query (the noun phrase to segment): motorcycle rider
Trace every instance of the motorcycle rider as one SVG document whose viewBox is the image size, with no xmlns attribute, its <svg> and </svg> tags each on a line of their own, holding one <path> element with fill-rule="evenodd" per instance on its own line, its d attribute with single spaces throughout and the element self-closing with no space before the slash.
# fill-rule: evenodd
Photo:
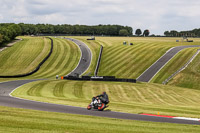
<svg viewBox="0 0 200 133">
<path fill-rule="evenodd" d="M 92 98 L 92 101 L 90 105 L 94 106 L 93 105 L 94 101 L 98 96 L 102 102 L 106 104 L 110 103 L 109 102 L 109 99 L 107 94 L 106 93 L 106 92 L 101 93 L 103 94 L 97 95 L 97 96 Z"/>
</svg>

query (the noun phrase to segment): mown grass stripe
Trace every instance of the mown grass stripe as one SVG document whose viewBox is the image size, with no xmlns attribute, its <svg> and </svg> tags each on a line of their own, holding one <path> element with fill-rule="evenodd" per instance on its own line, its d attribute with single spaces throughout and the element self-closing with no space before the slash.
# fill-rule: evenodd
<svg viewBox="0 0 200 133">
<path fill-rule="evenodd" d="M 55 78 L 56 75 L 62 76 L 65 75 L 70 72 L 75 68 L 79 61 L 80 56 L 80 52 L 78 48 L 75 44 L 71 43 L 70 42 L 63 39 L 58 38 L 54 38 L 54 47 L 53 52 L 50 58 L 44 64 L 38 72 L 29 78 L 33 77 L 38 78 L 45 78 L 43 77 L 50 78 Z"/>
<path fill-rule="evenodd" d="M 122 65 L 123 66 L 125 66 L 123 65 L 128 66 L 126 65 L 128 61 L 126 60 L 130 59 L 130 57 L 127 56 L 131 55 L 135 52 L 135 51 L 131 49 L 126 49 L 129 51 L 125 51 L 124 49 L 124 52 L 120 54 L 114 55 L 113 56 L 115 57 L 111 57 L 112 61 L 107 62 L 109 63 L 104 63 L 103 56 L 102 59 L 102 64 L 103 64 L 105 65 L 102 65 L 102 67 L 104 70 L 102 73 L 107 72 L 111 69 L 112 71 L 117 72 L 115 71 L 123 69 Z M 140 49 L 140 51 L 145 51 L 144 49 Z M 113 60 L 118 60 L 114 62 L 116 63 L 113 63 Z M 126 54 L 124 53 L 129 53 L 132 52 L 131 54 Z M 127 55 L 125 56 L 121 57 L 119 57 L 123 55 Z M 116 64 L 121 64 L 121 66 L 119 66 Z M 100 73 L 101 75 L 101 67 L 100 68 Z M 112 66 L 109 66 L 109 64 L 112 64 Z M 134 61 L 129 61 L 129 63 L 132 62 Z M 131 58 L 133 58 L 135 57 L 131 56 Z M 148 47 L 152 47 L 154 46 L 150 46 Z M 108 59 L 107 56 L 106 58 Z M 124 62 L 123 64 L 121 63 Z M 117 77 L 117 75 L 115 72 L 116 75 Z M 112 74 L 107 74 L 110 75 Z M 113 69 L 114 67 L 114 71 Z M 116 67 L 117 66 L 119 67 Z"/>
<path fill-rule="evenodd" d="M 64 91 L 64 85 L 67 83 L 63 82 L 60 82 L 56 84 L 53 90 L 53 92 L 54 96 L 59 97 L 65 97 L 63 93 L 64 93 L 63 89 Z"/>
<path fill-rule="evenodd" d="M 84 97 L 83 93 L 83 89 L 82 91 L 83 87 L 82 89 L 84 82 L 76 82 L 76 84 L 74 86 L 74 95 L 78 98 L 82 98 Z"/>
<path fill-rule="evenodd" d="M 129 70 L 130 70 L 132 66 L 128 67 L 130 65 L 128 64 L 134 63 L 135 60 L 137 60 L 137 58 L 141 59 L 140 56 L 137 56 L 136 55 L 136 59 L 131 60 L 129 56 L 129 54 L 125 55 L 127 56 L 122 56 L 124 57 L 119 59 L 121 60 L 118 60 L 114 63 L 112 63 L 112 66 L 109 66 L 109 70 L 110 68 L 114 68 L 110 70 L 112 71 L 109 71 L 109 75 L 111 75 L 115 74 L 117 77 L 118 75 L 117 73 L 119 73 L 119 76 L 124 77 L 126 76 L 127 78 L 127 75 L 123 74 L 122 76 L 121 73 L 122 71 L 122 73 L 126 72 L 124 70 L 125 68 L 127 72 L 129 68 Z M 143 55 L 140 55 L 142 56 L 146 56 L 147 51 L 146 53 L 145 51 Z M 105 71 L 108 71 L 106 68 Z M 134 58 L 133 55 L 132 58 Z M 127 51 L 126 53 L 128 53 Z"/>
<path fill-rule="evenodd" d="M 42 95 L 41 96 L 41 91 L 44 87 L 44 86 L 50 82 L 51 81 L 43 81 L 45 82 L 41 82 L 37 84 L 36 84 L 31 87 L 30 88 L 27 92 L 27 95 L 32 96 L 36 96 L 41 97 Z"/>
<path fill-rule="evenodd" d="M 60 45 L 60 42 L 57 41 L 56 43 L 57 47 L 56 56 L 54 56 L 53 60 L 52 58 L 53 61 L 51 65 L 51 68 L 48 68 L 45 72 L 44 71 L 42 75 L 40 75 L 41 77 L 45 75 L 47 75 L 55 71 L 53 70 L 56 70 L 56 67 L 60 64 L 58 64 L 61 59 L 63 56 L 63 50 L 61 50 L 65 48 L 64 47 L 61 43 Z"/>
<path fill-rule="evenodd" d="M 55 74 L 56 75 L 60 72 L 57 72 L 61 70 L 59 69 L 63 70 L 62 67 L 63 69 L 64 62 L 66 57 L 69 57 L 65 55 L 63 50 L 62 49 L 68 50 L 68 48 L 64 45 L 63 44 L 59 39 L 58 41 L 57 41 L 60 46 L 58 51 L 62 51 L 59 53 L 59 57 L 58 55 L 56 60 L 58 61 L 55 61 L 53 65 L 52 64 L 53 69 L 48 69 L 51 71 L 47 72 L 46 70 L 46 73 L 50 73 L 48 75 L 49 77 L 53 77 L 54 76 L 55 78 Z M 43 74 L 45 74 L 44 72 Z"/>
<path fill-rule="evenodd" d="M 44 76 L 45 78 L 45 74 L 43 73 L 46 73 L 51 70 L 48 69 L 53 67 L 51 67 L 54 62 L 54 60 L 56 60 L 58 55 L 55 54 L 59 52 L 59 51 L 57 43 L 57 41 L 54 41 L 54 46 L 52 54 L 52 56 L 50 56 L 50 58 L 45 62 L 41 68 L 37 73 L 32 76 L 36 77 L 40 77 Z"/>
</svg>

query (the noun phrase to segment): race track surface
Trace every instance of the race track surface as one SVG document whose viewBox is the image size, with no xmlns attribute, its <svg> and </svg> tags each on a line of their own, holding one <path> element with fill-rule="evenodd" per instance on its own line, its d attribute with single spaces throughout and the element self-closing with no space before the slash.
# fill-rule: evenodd
<svg viewBox="0 0 200 133">
<path fill-rule="evenodd" d="M 17 98 L 10 96 L 10 93 L 14 90 L 22 85 L 23 85 L 30 82 L 37 81 L 35 80 L 15 80 L 17 81 L 12 81 L 4 82 L 0 83 L 0 106 L 4 106 L 20 108 L 37 110 L 53 112 L 67 113 L 85 115 L 114 118 L 122 119 L 137 120 L 144 121 L 161 122 L 172 123 L 187 124 L 200 125 L 200 122 L 198 121 L 185 120 L 166 118 L 153 116 L 149 116 L 136 114 L 123 113 L 106 110 L 101 112 L 95 110 L 89 111 L 85 108 L 77 107 L 62 105 L 47 103 L 45 103 L 33 101 Z M 83 43 L 77 40 L 72 39 L 68 39 L 76 43 L 80 48 L 82 52 L 82 56 L 80 61 L 76 69 L 74 69 L 70 75 L 76 75 L 77 72 L 80 75 L 85 72 L 88 68 L 90 64 L 92 56 L 90 51 L 88 47 Z"/>
<path fill-rule="evenodd" d="M 64 38 L 74 42 L 80 49 L 81 51 L 81 58 L 77 67 L 69 74 L 66 76 L 70 75 L 71 76 L 76 76 L 78 75 L 76 74 L 81 75 L 85 72 L 86 72 L 90 65 L 91 64 L 92 54 L 88 46 L 84 43 L 78 40 L 69 38 Z"/>
<path fill-rule="evenodd" d="M 96 116 L 103 117 L 116 118 L 120 119 L 137 120 L 144 121 L 161 122 L 172 123 L 187 124 L 200 125 L 200 121 L 183 120 L 167 118 L 152 116 L 141 115 L 137 114 L 133 114 L 125 113 L 115 112 L 107 110 L 101 112 L 95 110 L 89 111 L 85 108 L 77 107 L 62 105 L 46 103 L 39 102 L 27 100 L 16 98 L 9 96 L 9 95 L 13 90 L 22 85 L 27 83 L 35 81 L 36 80 L 20 80 L 16 81 L 12 81 L 0 83 L 0 106 L 4 106 L 20 108 L 37 110 L 53 112 L 67 113 L 85 115 Z"/>
<path fill-rule="evenodd" d="M 180 51 L 186 48 L 199 47 L 200 47 L 200 45 L 190 45 L 188 46 L 181 46 L 175 47 L 166 52 L 164 55 L 151 66 L 142 74 L 137 78 L 137 81 L 145 82 L 149 82 L 164 66 Z"/>
</svg>

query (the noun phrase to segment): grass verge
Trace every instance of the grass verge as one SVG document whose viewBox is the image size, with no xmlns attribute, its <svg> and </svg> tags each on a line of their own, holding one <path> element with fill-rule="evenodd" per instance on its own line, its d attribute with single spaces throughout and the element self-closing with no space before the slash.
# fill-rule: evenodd
<svg viewBox="0 0 200 133">
<path fill-rule="evenodd" d="M 196 133 L 200 132 L 200 127 L 195 125 L 188 125 L 176 124 L 164 123 L 148 122 L 128 120 L 115 119 L 109 118 L 105 118 L 89 116 L 78 115 L 58 113 L 38 111 L 24 109 L 20 109 L 0 106 L 0 131 L 5 133 L 9 132 L 32 133 L 38 132 L 47 133 L 51 132 L 56 133 L 67 133 L 76 132 L 87 133 L 100 132 L 111 133 L 109 132 L 116 133 L 120 132 L 129 133 L 135 132 L 140 133 L 180 133 Z"/>
<path fill-rule="evenodd" d="M 177 75 L 167 84 L 172 85 L 174 86 L 174 85 L 182 87 L 196 89 L 200 90 L 200 53 L 193 61 L 192 63 L 188 65 L 189 66 Z"/>
</svg>

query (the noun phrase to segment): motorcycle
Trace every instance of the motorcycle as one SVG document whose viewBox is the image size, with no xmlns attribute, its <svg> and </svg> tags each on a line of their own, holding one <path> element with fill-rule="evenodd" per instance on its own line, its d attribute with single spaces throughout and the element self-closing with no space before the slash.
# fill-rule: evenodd
<svg viewBox="0 0 200 133">
<path fill-rule="evenodd" d="M 109 106 L 106 106 L 106 104 L 102 102 L 100 98 L 98 97 L 94 100 L 93 105 L 89 104 L 87 107 L 88 110 L 91 110 L 93 108 L 94 109 L 98 109 L 98 111 L 102 111 L 107 107 Z"/>
</svg>

